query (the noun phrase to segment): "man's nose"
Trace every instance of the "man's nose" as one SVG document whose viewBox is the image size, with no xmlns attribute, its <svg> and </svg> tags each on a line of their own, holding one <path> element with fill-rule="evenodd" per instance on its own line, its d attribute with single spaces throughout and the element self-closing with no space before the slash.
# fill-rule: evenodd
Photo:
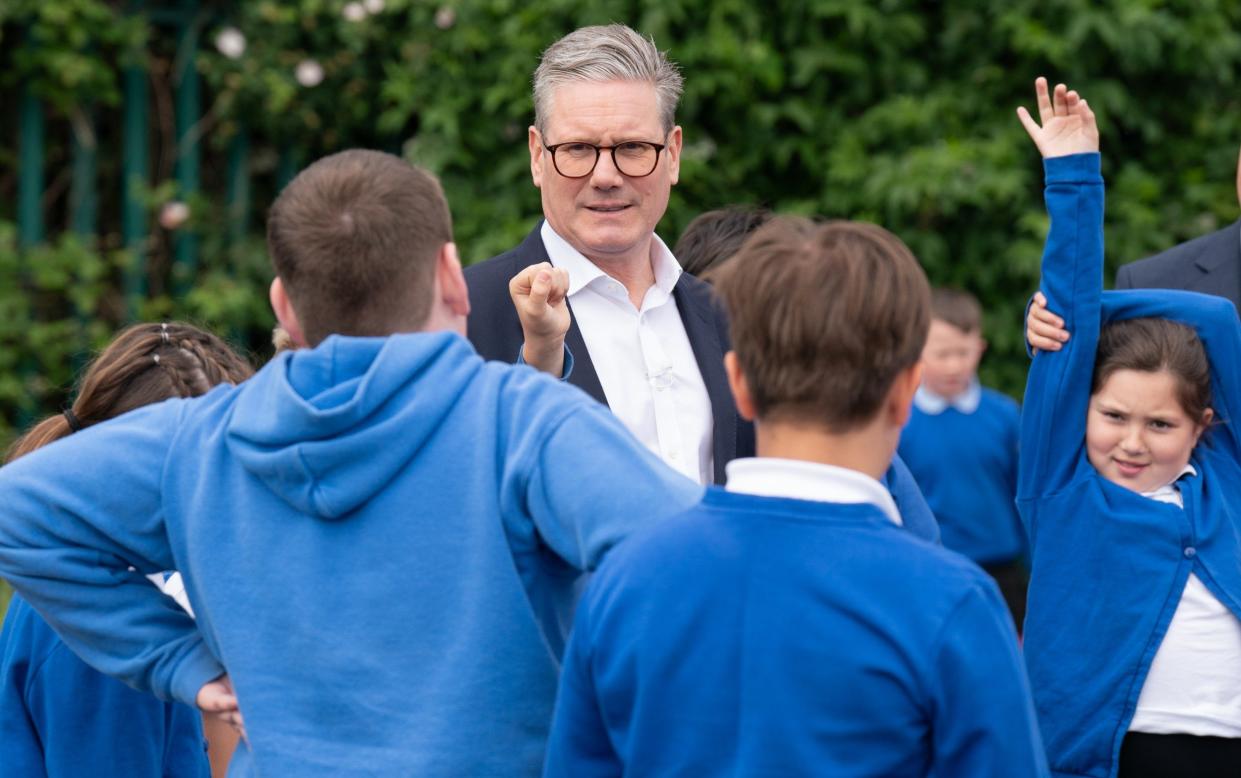
<svg viewBox="0 0 1241 778">
<path fill-rule="evenodd" d="M 623 175 L 616 166 L 612 156 L 611 150 L 601 150 L 595 167 L 592 173 L 590 183 L 594 188 L 607 189 L 618 187 L 623 184 Z"/>
</svg>

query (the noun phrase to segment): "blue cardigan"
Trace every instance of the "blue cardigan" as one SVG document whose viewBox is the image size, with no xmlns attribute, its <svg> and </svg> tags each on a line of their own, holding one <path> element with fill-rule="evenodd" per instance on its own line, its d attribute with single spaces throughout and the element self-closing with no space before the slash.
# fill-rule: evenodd
<svg viewBox="0 0 1241 778">
<path fill-rule="evenodd" d="M 737 494 L 711 488 L 700 505 L 621 544 L 601 567 L 579 606 L 565 661 L 544 774 L 548 778 L 591 778 L 595 776 L 909 776 L 1034 778 L 1048 773 L 1011 621 L 993 581 L 964 557 L 913 537 L 870 504 L 839 504 Z"/>
<path fill-rule="evenodd" d="M 73 654 L 40 616 L 18 595 L 11 600 L 0 636 L 0 775 L 30 778 L 70 778 L 83 775 L 124 778 L 206 778 L 210 775 L 199 711 L 185 704 L 163 701 L 94 670 Z"/>
<path fill-rule="evenodd" d="M 1118 753 L 1152 660 L 1164 636 L 1191 571 L 1235 614 L 1241 617 L 1241 443 L 1232 410 L 1241 402 L 1241 328 L 1233 304 L 1222 298 L 1176 291 L 1103 292 L 1103 184 L 1098 153 L 1046 159 L 1046 203 L 1052 221 L 1043 260 L 1043 289 L 1050 309 L 1062 313 L 1072 337 L 1060 352 L 1037 354 L 1031 367 L 1023 409 L 1017 504 L 1030 535 L 1032 569 L 1024 644 L 1036 706 L 1054 776 L 1108 778 L 1116 774 Z M 1088 463 L 1083 442 L 1100 323 L 1140 317 L 1169 318 L 1193 326 L 1206 347 L 1212 370 L 1213 406 L 1220 422 L 1195 449 L 1190 460 L 1199 473 L 1179 481 L 1185 508 L 1156 502 L 1106 480 Z"/>
</svg>

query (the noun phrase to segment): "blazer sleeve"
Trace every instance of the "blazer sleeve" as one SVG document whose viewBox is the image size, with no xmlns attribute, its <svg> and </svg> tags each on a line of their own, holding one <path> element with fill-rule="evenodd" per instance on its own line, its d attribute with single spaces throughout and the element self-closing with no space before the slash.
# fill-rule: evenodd
<svg viewBox="0 0 1241 778">
<path fill-rule="evenodd" d="M 1042 289 L 1051 310 L 1060 312 L 1072 337 L 1059 352 L 1040 352 L 1033 357 L 1022 408 L 1018 500 L 1029 499 L 1057 491 L 1070 481 L 1083 447 L 1090 386 L 1100 327 L 1103 261 L 1103 215 L 1104 193 L 1099 154 L 1091 153 L 1044 159 L 1046 181 L 1045 200 L 1051 223 L 1042 262 Z"/>
</svg>

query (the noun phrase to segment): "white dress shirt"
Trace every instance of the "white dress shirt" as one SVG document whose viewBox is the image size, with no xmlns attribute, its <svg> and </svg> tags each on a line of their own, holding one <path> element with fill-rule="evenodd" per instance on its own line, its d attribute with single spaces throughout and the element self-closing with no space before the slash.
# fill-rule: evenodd
<svg viewBox="0 0 1241 778">
<path fill-rule="evenodd" d="M 880 482 L 858 471 L 815 462 L 770 457 L 739 458 L 726 465 L 726 491 L 770 497 L 781 497 L 823 502 L 852 504 L 867 503 L 875 505 L 897 526 L 903 523 L 891 494 Z"/>
<path fill-rule="evenodd" d="M 559 236 L 545 220 L 540 233 L 552 265 L 569 271 L 569 303 L 611 410 L 637 439 L 670 466 L 702 484 L 713 483 L 713 419 L 710 399 L 672 293 L 682 270 L 666 245 L 653 234 L 651 259 L 655 282 L 647 291 L 640 309 L 634 307 L 624 284 L 608 275 Z"/>
<path fill-rule="evenodd" d="M 1141 691 L 1129 730 L 1155 734 L 1185 734 L 1236 738 L 1241 736 L 1241 623 L 1224 604 L 1217 599 L 1195 574 L 1190 573 L 1177 608 L 1153 660 Z M 1183 498 L 1174 482 L 1143 495 L 1151 499 L 1183 507 Z M 1196 473 L 1192 466 L 1187 466 L 1181 475 Z"/>
</svg>

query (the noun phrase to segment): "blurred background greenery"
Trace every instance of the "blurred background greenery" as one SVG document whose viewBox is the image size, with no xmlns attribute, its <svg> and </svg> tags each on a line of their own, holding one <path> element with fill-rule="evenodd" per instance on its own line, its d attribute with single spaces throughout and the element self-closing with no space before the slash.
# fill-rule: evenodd
<svg viewBox="0 0 1241 778">
<path fill-rule="evenodd" d="M 529 179 L 525 131 L 532 118 L 529 78 L 543 47 L 579 25 L 622 21 L 651 36 L 685 70 L 686 88 L 679 115 L 686 143 L 681 177 L 659 232 L 670 244 L 695 214 L 730 203 L 758 203 L 782 211 L 876 221 L 899 234 L 921 259 L 933 283 L 969 288 L 984 302 L 989 349 L 983 380 L 1018 397 L 1024 385 L 1021 310 L 1034 286 L 1044 231 L 1039 160 L 1013 115 L 1014 106 L 1030 102 L 1036 74 L 1068 82 L 1090 97 L 1104 134 L 1109 270 L 1237 219 L 1234 177 L 1241 134 L 1241 4 L 1233 0 L 591 0 L 260 0 L 249 2 L 98 0 L 0 0 L 0 362 L 0 445 L 21 427 L 69 400 L 74 369 L 121 325 L 131 319 L 188 318 L 215 328 L 263 361 L 272 320 L 265 301 L 269 274 L 262 236 L 265 207 L 300 164 L 353 145 L 391 150 L 438 173 L 449 196 L 463 257 L 475 262 L 515 245 L 539 218 L 538 196 Z"/>
</svg>

